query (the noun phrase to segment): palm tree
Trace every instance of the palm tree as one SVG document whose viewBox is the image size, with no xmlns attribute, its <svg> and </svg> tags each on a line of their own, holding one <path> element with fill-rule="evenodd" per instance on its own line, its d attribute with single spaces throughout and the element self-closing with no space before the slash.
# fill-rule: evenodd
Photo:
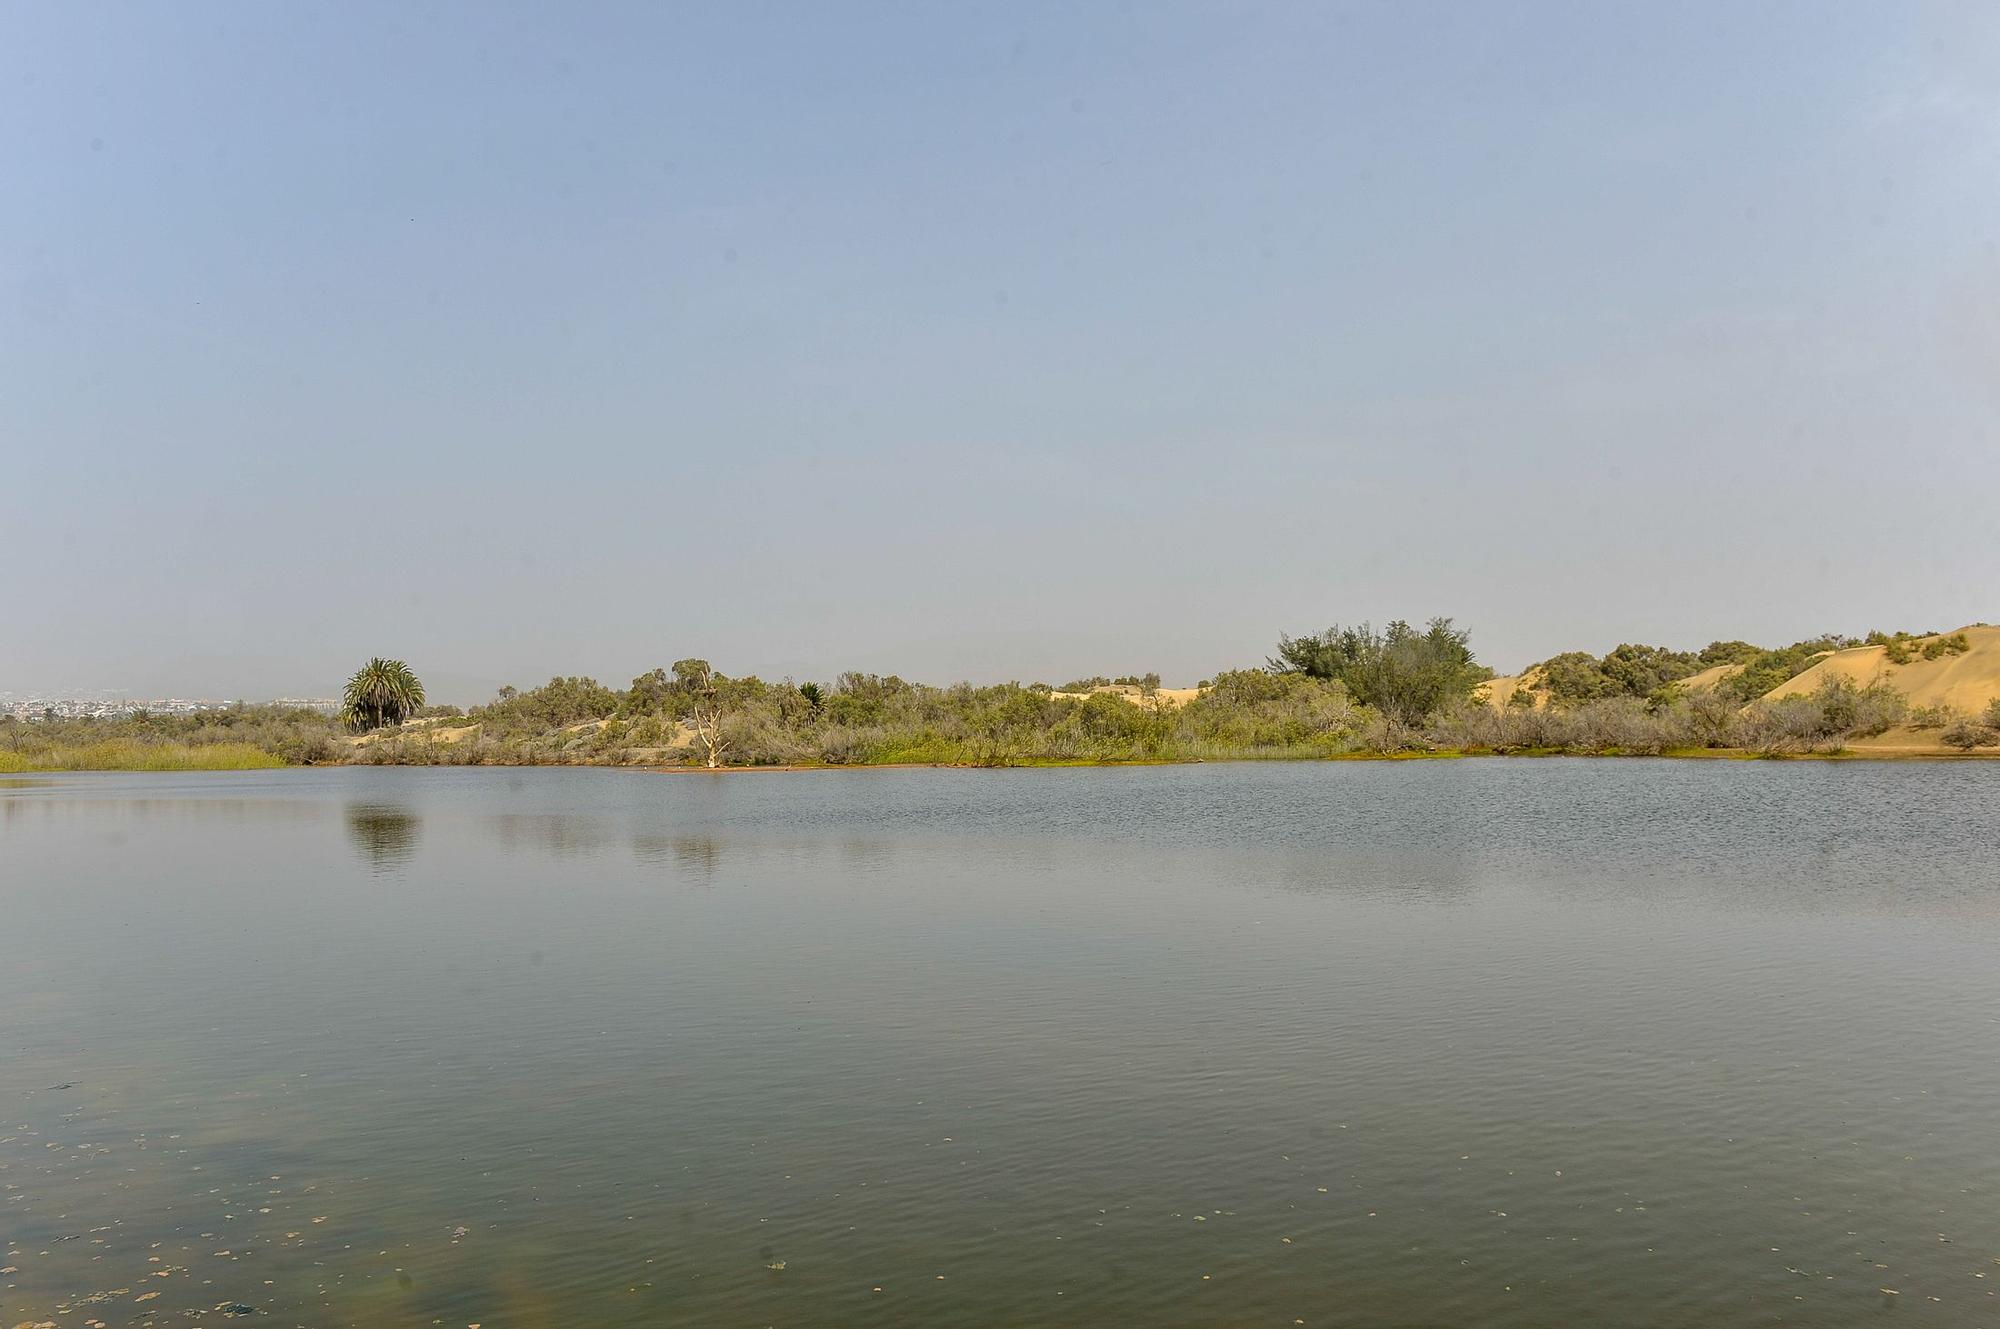
<svg viewBox="0 0 2000 1329">
<path fill-rule="evenodd" d="M 402 723 L 425 704 L 424 686 L 404 662 L 377 657 L 372 659 L 351 677 L 344 689 L 342 719 L 354 729 L 364 731 Z"/>
</svg>

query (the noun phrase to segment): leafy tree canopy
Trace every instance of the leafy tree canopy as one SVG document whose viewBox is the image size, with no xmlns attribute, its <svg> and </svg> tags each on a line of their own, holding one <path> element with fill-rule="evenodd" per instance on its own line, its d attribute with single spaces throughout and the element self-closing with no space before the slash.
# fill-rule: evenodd
<svg viewBox="0 0 2000 1329">
<path fill-rule="evenodd" d="M 377 657 L 371 659 L 348 680 L 343 693 L 342 720 L 352 728 L 363 731 L 401 724 L 425 705 L 424 686 L 403 661 Z"/>
<path fill-rule="evenodd" d="M 507 729 L 554 729 L 611 716 L 619 710 L 621 696 L 589 677 L 558 676 L 539 687 L 522 692 L 511 688 L 502 688 L 497 701 L 471 712 L 476 719 Z"/>
<path fill-rule="evenodd" d="M 1542 689 L 1555 704 L 1570 705 L 1615 697 L 1658 698 L 1665 688 L 1706 668 L 1700 653 L 1675 651 L 1665 646 L 1623 643 L 1599 659 L 1584 652 L 1566 652 L 1541 663 Z"/>
<path fill-rule="evenodd" d="M 1399 619 L 1378 633 L 1368 623 L 1346 628 L 1336 625 L 1323 632 L 1299 637 L 1281 636 L 1277 655 L 1268 662 L 1272 673 L 1301 673 L 1314 678 L 1339 680 L 1353 699 L 1407 724 L 1417 725 L 1449 706 L 1469 699 L 1474 688 L 1492 673 L 1475 661 L 1469 645 L 1469 632 L 1456 628 L 1450 618 L 1433 618 L 1422 631 Z"/>
</svg>

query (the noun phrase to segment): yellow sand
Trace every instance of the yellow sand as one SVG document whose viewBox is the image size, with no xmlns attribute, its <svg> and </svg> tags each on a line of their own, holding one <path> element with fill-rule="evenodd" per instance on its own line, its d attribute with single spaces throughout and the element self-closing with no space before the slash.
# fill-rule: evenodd
<svg viewBox="0 0 2000 1329">
<path fill-rule="evenodd" d="M 1179 709 L 1201 695 L 1206 689 L 1198 688 L 1158 688 L 1149 693 L 1138 685 L 1099 685 L 1088 692 L 1051 691 L 1050 696 L 1067 699 L 1084 699 L 1092 695 L 1113 695 L 1139 706 L 1155 706 L 1165 709 Z"/>
<path fill-rule="evenodd" d="M 1773 690 L 1769 697 L 1813 692 L 1826 678 L 1840 677 L 1862 687 L 1884 682 L 1906 696 L 1913 707 L 1945 707 L 1962 714 L 1977 715 L 2000 694 L 2000 626 L 1979 625 L 1962 628 L 1970 649 L 1961 654 L 1947 654 L 1934 659 L 1923 659 L 1922 646 L 1935 638 L 1912 639 L 1912 659 L 1901 666 L 1891 662 L 1883 646 L 1861 646 L 1830 653 L 1807 670 Z"/>
<path fill-rule="evenodd" d="M 1874 736 L 1846 739 L 1843 744 L 1844 750 L 1858 755 L 1873 756 L 1919 756 L 1962 755 L 1991 759 L 2000 755 L 2000 750 L 1990 747 L 1981 747 L 1968 752 L 1946 746 L 1941 740 L 1941 727 L 1932 727 L 1920 730 L 1899 726 Z"/>
<path fill-rule="evenodd" d="M 1474 699 L 1495 707 L 1507 707 L 1516 693 L 1525 688 L 1534 706 L 1542 709 L 1548 705 L 1547 695 L 1535 690 L 1540 686 L 1544 671 L 1538 665 L 1517 676 L 1498 676 L 1481 684 L 1474 692 Z"/>
<path fill-rule="evenodd" d="M 1678 686 L 1685 690 L 1708 690 L 1740 672 L 1744 666 L 1740 664 L 1722 664 L 1705 669 L 1679 682 Z"/>
</svg>

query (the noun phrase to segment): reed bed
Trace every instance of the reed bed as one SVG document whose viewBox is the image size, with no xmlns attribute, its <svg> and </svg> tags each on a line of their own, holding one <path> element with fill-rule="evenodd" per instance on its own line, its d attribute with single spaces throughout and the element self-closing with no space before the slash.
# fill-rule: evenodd
<svg viewBox="0 0 2000 1329">
<path fill-rule="evenodd" d="M 107 740 L 78 745 L 66 745 L 21 749 L 0 749 L 0 773 L 64 771 L 138 771 L 159 772 L 275 769 L 288 764 L 279 757 L 247 743 L 188 744 L 177 742 L 144 742 L 128 740 Z"/>
</svg>

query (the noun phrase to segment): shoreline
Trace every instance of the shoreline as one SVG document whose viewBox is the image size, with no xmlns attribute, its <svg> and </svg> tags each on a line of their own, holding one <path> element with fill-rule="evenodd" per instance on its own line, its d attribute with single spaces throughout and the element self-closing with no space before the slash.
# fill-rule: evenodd
<svg viewBox="0 0 2000 1329">
<path fill-rule="evenodd" d="M 517 762 L 376 762 L 354 761 L 198 766 L 0 766 L 0 778 L 73 774 L 185 774 L 283 770 L 400 769 L 594 769 L 653 775 L 700 776 L 906 770 L 993 770 L 1074 769 L 1282 763 L 1404 762 L 1483 760 L 1689 761 L 1876 763 L 1982 762 L 2000 760 L 2000 748 L 1967 751 L 1846 749 L 1820 752 L 1770 753 L 1738 748 L 1677 750 L 1658 753 L 1548 750 L 1443 749 L 1423 751 L 1337 753 L 1317 756 L 1282 755 L 1191 758 L 1029 759 L 1001 762 L 788 763 L 726 765 L 714 768 L 678 764 L 571 761 Z"/>
<path fill-rule="evenodd" d="M 1902 762 L 2000 761 L 2000 749 L 1970 752 L 1936 751 L 1765 753 L 1744 749 L 1718 749 L 1649 753 L 1578 752 L 1558 750 L 1505 752 L 1472 749 L 1385 753 L 1354 753 L 1312 757 L 1285 756 L 1172 759 L 1058 759 L 987 763 L 957 762 L 819 763 L 706 766 L 569 762 L 477 764 L 496 769 L 603 769 L 655 775 L 717 776 L 760 773 L 801 773 L 912 770 L 990 771 L 1056 769 L 1093 769 L 1172 766 L 1408 762 L 1476 760 L 1544 760 L 1565 758 L 1591 761 Z M 456 767 L 459 763 L 381 763 L 384 768 L 437 769 Z M 369 766 L 374 763 L 341 763 L 331 768 Z"/>
</svg>

